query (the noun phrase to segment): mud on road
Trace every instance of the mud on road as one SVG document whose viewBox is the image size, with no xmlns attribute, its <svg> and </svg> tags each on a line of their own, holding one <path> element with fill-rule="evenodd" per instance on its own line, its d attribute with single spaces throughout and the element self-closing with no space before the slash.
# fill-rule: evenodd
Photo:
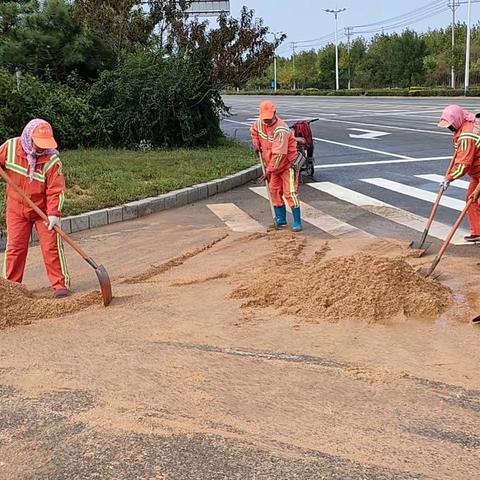
<svg viewBox="0 0 480 480">
<path fill-rule="evenodd" d="M 390 240 L 327 241 L 308 235 L 293 237 L 289 232 L 249 235 L 232 234 L 221 228 L 177 231 L 177 243 L 166 242 L 171 233 L 160 224 L 139 231 L 133 240 L 137 261 L 119 258 L 124 238 L 117 236 L 102 238 L 101 260 L 112 267 L 116 299 L 107 311 L 97 305 L 48 319 L 29 318 L 33 323 L 0 330 L 0 479 L 9 479 L 313 479 L 472 479 L 477 477 L 480 452 L 479 330 L 467 323 L 473 313 L 478 314 L 477 291 L 480 275 L 471 259 L 448 258 L 442 263 L 440 283 L 422 280 L 415 271 L 432 258 L 412 258 L 405 244 Z M 84 273 L 79 282 L 84 294 L 95 286 Z"/>
</svg>

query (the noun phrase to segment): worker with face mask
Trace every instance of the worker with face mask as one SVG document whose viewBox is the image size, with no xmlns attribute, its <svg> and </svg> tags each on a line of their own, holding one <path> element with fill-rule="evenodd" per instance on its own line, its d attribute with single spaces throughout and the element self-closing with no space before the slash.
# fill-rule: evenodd
<svg viewBox="0 0 480 480">
<path fill-rule="evenodd" d="M 455 150 L 452 165 L 442 184 L 445 190 L 449 187 L 450 183 L 466 175 L 470 176 L 470 182 L 467 194 L 467 199 L 473 198 L 475 201 L 468 210 L 468 221 L 470 226 L 471 234 L 465 237 L 465 241 L 474 242 L 480 241 L 480 207 L 477 202 L 480 197 L 480 130 L 475 115 L 463 109 L 457 105 L 450 105 L 443 110 L 438 126 L 442 128 L 448 128 L 453 134 L 453 141 Z"/>
<path fill-rule="evenodd" d="M 44 222 L 12 187 L 6 187 L 6 201 L 7 243 L 3 268 L 3 277 L 13 282 L 22 283 L 28 250 L 29 241 L 34 224 L 37 232 L 44 261 L 49 279 L 56 298 L 61 298 L 69 295 L 70 282 L 61 238 L 54 229 L 60 222 L 64 200 L 65 181 L 62 171 L 62 165 L 56 149 L 57 145 L 51 125 L 43 119 L 34 119 L 26 125 L 21 136 L 7 140 L 0 148 L 0 167 L 6 171 L 12 182 L 48 216 L 48 224 Z"/>
</svg>

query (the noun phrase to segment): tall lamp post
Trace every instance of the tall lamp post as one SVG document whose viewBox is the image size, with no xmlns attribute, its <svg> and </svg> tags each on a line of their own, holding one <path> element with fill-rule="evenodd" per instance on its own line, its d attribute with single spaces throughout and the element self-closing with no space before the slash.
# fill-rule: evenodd
<svg viewBox="0 0 480 480">
<path fill-rule="evenodd" d="M 335 46 L 336 68 L 336 89 L 338 92 L 339 88 L 339 67 L 338 44 L 338 14 L 343 12 L 346 11 L 346 7 L 341 9 L 324 9 L 325 12 L 333 14 L 335 18 Z"/>
<path fill-rule="evenodd" d="M 468 0 L 467 28 L 466 50 L 465 73 L 465 77 L 464 92 L 466 96 L 469 89 L 470 60 L 470 56 L 471 36 L 471 0 Z"/>
<path fill-rule="evenodd" d="M 277 90 L 277 61 L 276 48 L 275 46 L 273 62 L 274 78 L 274 91 L 276 94 Z M 269 34 L 274 36 L 274 40 L 276 44 L 277 38 L 277 36 L 282 36 L 284 32 L 270 32 Z"/>
</svg>

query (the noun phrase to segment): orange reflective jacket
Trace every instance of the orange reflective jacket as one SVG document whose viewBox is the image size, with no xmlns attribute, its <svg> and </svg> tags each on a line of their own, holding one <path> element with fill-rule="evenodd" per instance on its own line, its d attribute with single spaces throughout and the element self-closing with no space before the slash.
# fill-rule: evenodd
<svg viewBox="0 0 480 480">
<path fill-rule="evenodd" d="M 60 158 L 56 155 L 48 156 L 44 155 L 38 158 L 32 181 L 28 175 L 28 163 L 26 154 L 23 149 L 19 138 L 13 138 L 4 143 L 0 148 L 0 166 L 6 170 L 11 180 L 45 213 L 52 216 L 61 216 L 64 200 L 65 183 Z M 12 208 L 25 217 L 33 219 L 38 217 L 20 196 L 11 188 L 7 188 L 7 208 Z"/>
<path fill-rule="evenodd" d="M 467 174 L 471 177 L 480 177 L 480 133 L 474 123 L 470 122 L 465 122 L 459 130 L 454 135 L 454 146 L 455 150 L 454 159 L 454 163 L 446 178 L 451 181 L 459 178 Z"/>
<path fill-rule="evenodd" d="M 290 167 L 297 157 L 297 143 L 294 135 L 283 120 L 277 117 L 277 121 L 272 125 L 267 125 L 260 119 L 253 123 L 250 131 L 254 147 L 262 151 L 262 156 L 266 169 L 273 173 L 283 171 Z"/>
</svg>

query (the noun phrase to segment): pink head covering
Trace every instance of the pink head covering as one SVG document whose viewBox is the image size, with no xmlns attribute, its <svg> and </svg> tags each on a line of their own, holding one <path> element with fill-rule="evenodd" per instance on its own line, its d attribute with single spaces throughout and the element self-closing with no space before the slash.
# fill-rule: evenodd
<svg viewBox="0 0 480 480">
<path fill-rule="evenodd" d="M 475 115 L 472 113 L 465 110 L 461 107 L 457 105 L 450 105 L 443 110 L 438 126 L 442 128 L 453 126 L 456 130 L 460 129 L 465 122 L 475 122 Z"/>
<path fill-rule="evenodd" d="M 31 182 L 35 169 L 38 156 L 35 151 L 32 135 L 34 131 L 39 125 L 44 124 L 50 125 L 45 120 L 39 119 L 34 119 L 29 122 L 25 127 L 21 135 L 21 142 L 23 149 L 27 155 L 28 165 L 29 163 L 29 169 L 28 174 Z M 42 151 L 42 155 L 51 155 L 56 154 L 59 152 L 55 149 L 47 149 Z"/>
</svg>

